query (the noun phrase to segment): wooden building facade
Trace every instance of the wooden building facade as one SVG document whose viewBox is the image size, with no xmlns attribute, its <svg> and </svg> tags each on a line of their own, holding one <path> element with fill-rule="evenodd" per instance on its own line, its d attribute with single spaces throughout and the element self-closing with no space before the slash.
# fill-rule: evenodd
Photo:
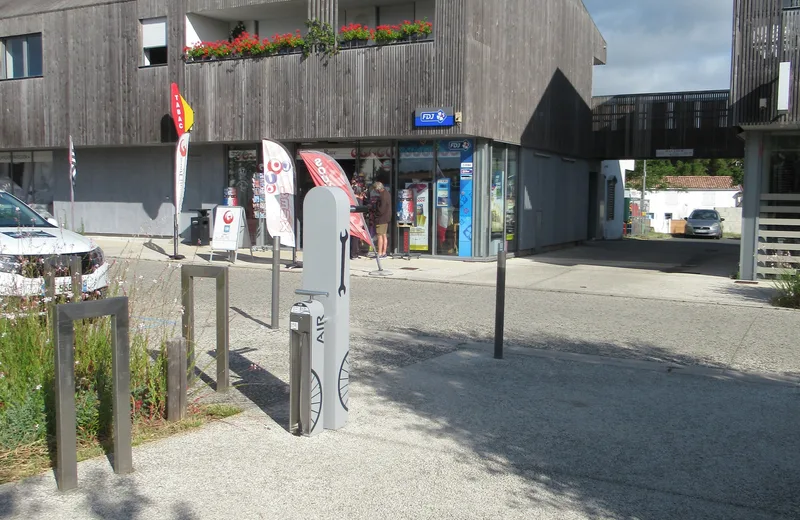
<svg viewBox="0 0 800 520">
<path fill-rule="evenodd" d="M 292 150 L 303 147 L 350 148 L 362 157 L 365 150 L 388 149 L 392 157 L 388 182 L 400 189 L 415 178 L 402 163 L 404 150 L 433 145 L 428 182 L 433 190 L 437 169 L 450 176 L 451 201 L 470 200 L 470 208 L 452 207 L 450 217 L 431 205 L 431 217 L 447 223 L 447 235 L 470 234 L 458 250 L 456 237 L 445 247 L 431 226 L 426 253 L 487 257 L 504 241 L 520 252 L 586 239 L 591 173 L 598 170 L 592 145 L 592 69 L 606 60 L 606 43 L 580 0 L 409 0 L 387 2 L 379 0 L 33 0 L 23 3 L 0 0 L 0 40 L 25 46 L 25 61 L 38 52 L 42 61 L 0 77 L 0 155 L 0 178 L 5 160 L 10 178 L 20 157 L 31 162 L 32 179 L 19 189 L 52 190 L 51 210 L 60 219 L 68 188 L 63 175 L 70 136 L 78 153 L 77 213 L 89 233 L 169 234 L 172 156 L 176 137 L 169 111 L 169 87 L 174 81 L 195 113 L 188 175 L 199 183 L 189 184 L 184 209 L 217 205 L 224 187 L 247 183 L 232 179 L 233 157 L 259 155 L 261 138 L 281 140 Z M 424 14 L 432 24 L 432 36 L 422 41 L 344 49 L 329 57 L 318 53 L 192 62 L 185 57 L 186 47 L 211 35 L 224 40 L 238 20 L 262 38 L 279 31 L 305 30 L 305 20 L 317 20 L 338 26 L 362 19 L 383 23 L 403 13 Z M 436 150 L 461 143 L 473 149 L 474 197 L 459 193 L 460 164 L 442 165 L 449 156 Z M 414 119 L 415 110 L 433 107 L 453 109 L 455 125 L 423 128 Z M 53 156 L 50 177 L 37 182 L 37 158 Z M 122 193 L 110 179 L 130 178 L 130 189 Z M 527 193 L 529 203 L 523 210 L 516 200 Z M 355 175 L 363 160 L 345 166 Z M 193 213 L 181 218 L 185 230 Z M 564 203 L 574 209 L 574 214 L 564 214 Z M 470 214 L 470 221 L 460 222 L 459 214 Z M 568 201 L 550 208 L 550 200 Z"/>
<path fill-rule="evenodd" d="M 800 269 L 800 80 L 800 3 L 795 0 L 735 0 L 734 7 L 733 44 L 731 86 L 731 104 L 733 123 L 741 130 L 745 145 L 745 167 L 742 240 L 740 266 L 741 278 L 750 280 L 773 277 Z"/>
</svg>

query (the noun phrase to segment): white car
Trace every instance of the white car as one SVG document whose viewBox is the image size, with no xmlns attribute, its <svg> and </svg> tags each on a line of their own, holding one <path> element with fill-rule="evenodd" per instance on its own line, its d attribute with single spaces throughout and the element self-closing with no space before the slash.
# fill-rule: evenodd
<svg viewBox="0 0 800 520">
<path fill-rule="evenodd" d="M 8 192 L 0 191 L 0 297 L 11 296 L 27 297 L 44 295 L 44 272 L 49 264 L 56 273 L 56 294 L 64 294 L 72 291 L 69 269 L 70 259 L 76 256 L 80 258 L 82 270 L 82 292 L 88 295 L 103 296 L 108 285 L 108 264 L 101 249 L 95 245 L 91 239 L 59 227 L 54 219 L 44 217 Z"/>
</svg>

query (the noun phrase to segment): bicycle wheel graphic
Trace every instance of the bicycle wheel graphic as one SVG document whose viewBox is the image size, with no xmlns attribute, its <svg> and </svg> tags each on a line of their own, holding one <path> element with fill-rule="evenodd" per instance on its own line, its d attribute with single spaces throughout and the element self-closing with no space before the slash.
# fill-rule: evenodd
<svg viewBox="0 0 800 520">
<path fill-rule="evenodd" d="M 338 382 L 338 389 L 340 402 L 343 408 L 347 411 L 349 411 L 348 405 L 349 401 L 349 374 L 350 370 L 349 355 L 349 350 L 343 360 L 340 368 Z"/>
<path fill-rule="evenodd" d="M 310 415 L 311 426 L 308 432 L 313 432 L 315 429 L 322 410 L 322 389 L 319 378 L 316 372 L 313 370 L 311 371 L 312 381 Z"/>
</svg>

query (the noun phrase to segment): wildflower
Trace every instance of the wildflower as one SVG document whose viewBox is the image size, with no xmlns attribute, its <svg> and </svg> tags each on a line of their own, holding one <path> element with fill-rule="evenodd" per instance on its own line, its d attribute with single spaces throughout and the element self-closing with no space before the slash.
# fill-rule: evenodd
<svg viewBox="0 0 800 520">
<path fill-rule="evenodd" d="M 0 379 L 4 379 L 5 377 L 5 376 L 4 372 L 0 372 Z"/>
<path fill-rule="evenodd" d="M 76 366 L 79 365 L 80 361 L 78 360 L 76 360 L 75 363 Z"/>
<path fill-rule="evenodd" d="M 34 427 L 35 430 L 38 430 L 39 428 L 39 424 L 35 424 Z"/>
<path fill-rule="evenodd" d="M 37 390 L 41 390 L 42 386 L 41 384 L 40 384 L 36 386 L 35 389 L 35 390 L 39 391 Z"/>
</svg>

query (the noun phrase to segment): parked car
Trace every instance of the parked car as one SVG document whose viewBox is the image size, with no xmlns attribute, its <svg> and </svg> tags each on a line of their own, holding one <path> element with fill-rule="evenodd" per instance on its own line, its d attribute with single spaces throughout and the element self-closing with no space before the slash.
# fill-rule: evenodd
<svg viewBox="0 0 800 520">
<path fill-rule="evenodd" d="M 721 239 L 723 235 L 723 227 L 722 223 L 725 219 L 720 217 L 719 213 L 714 210 L 694 210 L 689 217 L 685 218 L 686 222 L 684 236 L 689 237 L 712 237 L 717 239 Z"/>
<path fill-rule="evenodd" d="M 81 260 L 82 280 L 82 293 L 102 297 L 108 285 L 107 275 L 109 266 L 105 260 L 103 252 L 91 239 L 59 227 L 56 219 L 43 217 L 29 206 L 8 192 L 0 191 L 0 296 L 15 296 L 30 297 L 44 294 L 44 273 L 48 265 L 53 268 L 56 279 L 56 294 L 63 294 L 72 291 L 69 267 L 71 258 L 78 256 Z"/>
</svg>

